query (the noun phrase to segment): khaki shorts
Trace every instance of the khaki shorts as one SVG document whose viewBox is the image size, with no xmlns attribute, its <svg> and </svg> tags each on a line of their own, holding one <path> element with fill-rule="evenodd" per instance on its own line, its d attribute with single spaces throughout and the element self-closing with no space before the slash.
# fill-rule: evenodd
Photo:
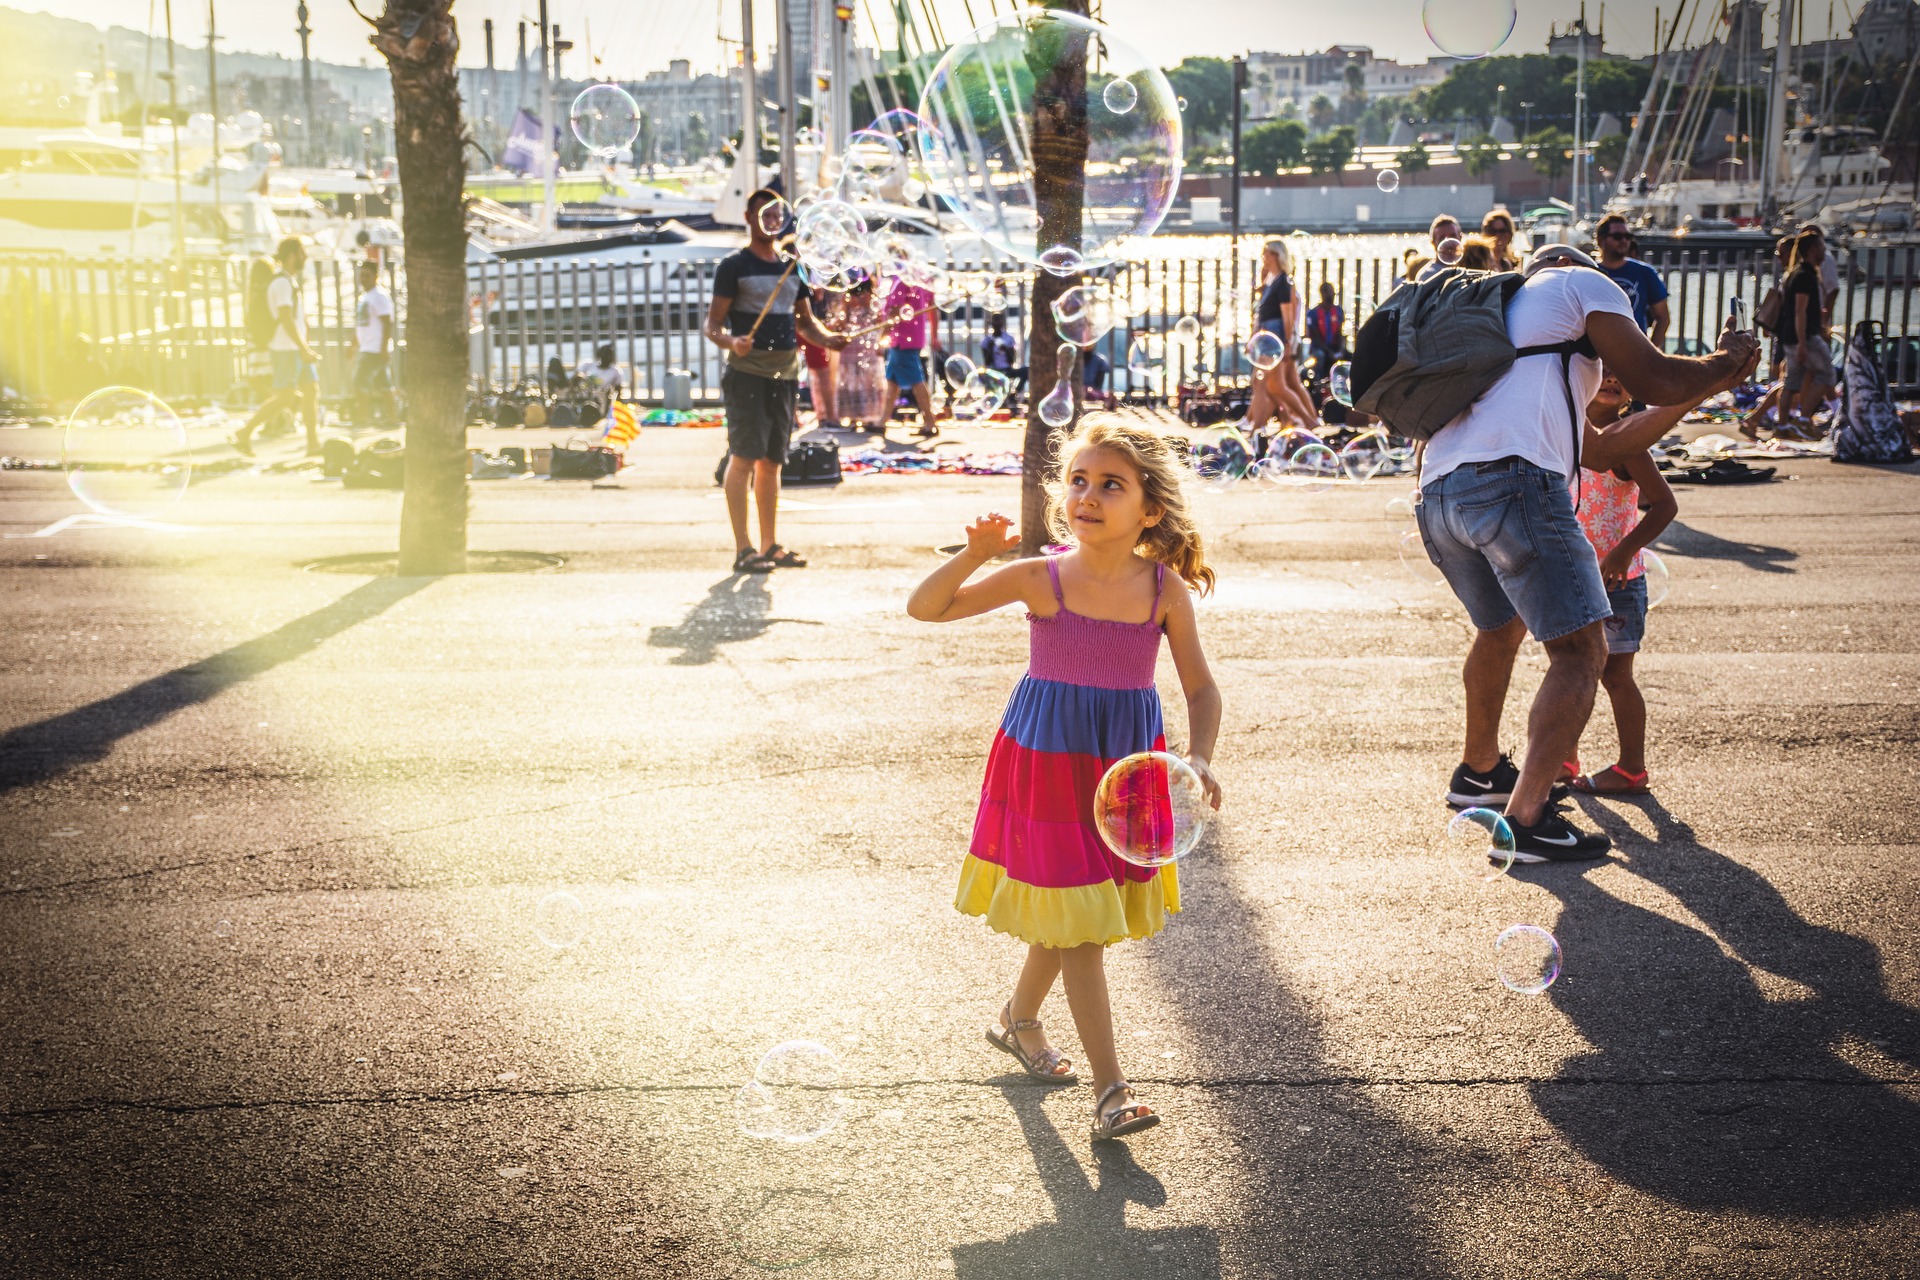
<svg viewBox="0 0 1920 1280">
<path fill-rule="evenodd" d="M 1824 338 L 1810 338 L 1805 345 L 1805 362 L 1800 359 L 1801 348 L 1797 343 L 1786 348 L 1784 387 L 1788 391 L 1799 391 L 1809 375 L 1817 385 L 1832 387 L 1836 382 L 1829 341 Z"/>
</svg>

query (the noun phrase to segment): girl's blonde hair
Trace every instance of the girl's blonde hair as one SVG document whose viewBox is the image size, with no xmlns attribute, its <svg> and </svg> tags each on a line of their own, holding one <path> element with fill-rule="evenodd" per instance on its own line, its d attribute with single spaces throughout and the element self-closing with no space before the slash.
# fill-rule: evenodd
<svg viewBox="0 0 1920 1280">
<path fill-rule="evenodd" d="M 1061 444 L 1059 470 L 1048 486 L 1047 524 L 1053 536 L 1064 541 L 1072 537 L 1065 511 L 1065 485 L 1074 459 L 1084 448 L 1106 448 L 1119 454 L 1139 474 L 1148 511 L 1160 514 L 1157 522 L 1142 531 L 1137 549 L 1147 558 L 1172 568 L 1188 586 L 1204 595 L 1212 590 L 1216 575 L 1205 559 L 1202 541 L 1181 487 L 1182 466 L 1163 436 L 1102 413 L 1086 416 L 1077 431 Z"/>
<path fill-rule="evenodd" d="M 1271 254 L 1276 258 L 1280 271 L 1284 274 L 1291 275 L 1293 268 L 1290 248 L 1284 239 L 1270 239 L 1263 244 L 1262 252 Z"/>
</svg>

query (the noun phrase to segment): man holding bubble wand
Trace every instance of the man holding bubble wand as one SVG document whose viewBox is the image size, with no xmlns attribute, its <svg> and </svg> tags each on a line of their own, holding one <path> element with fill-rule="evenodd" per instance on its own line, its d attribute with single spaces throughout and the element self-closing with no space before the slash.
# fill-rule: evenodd
<svg viewBox="0 0 1920 1280">
<path fill-rule="evenodd" d="M 790 210 L 778 194 L 765 188 L 754 191 L 745 202 L 749 245 L 723 259 L 715 270 L 713 296 L 703 329 L 704 337 L 727 353 L 721 388 L 725 409 L 729 456 L 723 484 L 736 550 L 734 572 L 764 574 L 776 568 L 804 568 L 807 560 L 776 542 L 777 505 L 781 474 L 793 430 L 802 360 L 799 336 L 829 350 L 843 350 L 850 338 L 823 328 L 813 315 L 807 294 L 794 274 L 799 259 L 783 255 L 776 241 L 787 229 Z M 758 543 L 749 540 L 746 511 L 749 485 L 758 515 Z"/>
</svg>

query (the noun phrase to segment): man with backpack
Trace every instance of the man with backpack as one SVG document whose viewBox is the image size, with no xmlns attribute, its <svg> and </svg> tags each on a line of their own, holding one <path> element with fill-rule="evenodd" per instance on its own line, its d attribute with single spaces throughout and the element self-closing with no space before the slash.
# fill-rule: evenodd
<svg viewBox="0 0 1920 1280">
<path fill-rule="evenodd" d="M 1595 556 L 1579 525 L 1569 487 L 1582 464 L 1610 470 L 1651 445 L 1666 429 L 1657 418 L 1602 434 L 1587 425 L 1584 408 L 1599 385 L 1602 358 L 1632 395 L 1659 405 L 1698 399 L 1743 380 L 1757 363 L 1758 346 L 1750 333 L 1728 330 L 1713 354 L 1695 359 L 1665 355 L 1639 329 L 1628 300 L 1587 255 L 1567 246 L 1549 246 L 1535 255 L 1524 275 L 1447 272 L 1397 292 L 1362 329 L 1354 356 L 1355 408 L 1382 416 L 1394 432 L 1424 440 L 1418 522 L 1427 553 L 1469 613 L 1477 633 L 1465 664 L 1466 745 L 1446 798 L 1456 806 L 1504 806 L 1521 863 L 1600 858 L 1611 842 L 1567 823 L 1550 796 L 1562 763 L 1573 758 L 1607 655 L 1602 623 L 1612 612 Z M 1525 759 L 1517 769 L 1499 747 L 1498 730 L 1515 654 L 1529 631 L 1546 647 L 1550 666 L 1532 707 Z"/>
<path fill-rule="evenodd" d="M 266 303 L 274 325 L 267 347 L 273 370 L 273 391 L 231 440 L 233 447 L 244 456 L 252 456 L 251 436 L 260 426 L 282 411 L 298 406 L 306 427 L 306 454 L 319 456 L 318 355 L 307 342 L 307 320 L 300 280 L 308 258 L 302 239 L 290 235 L 279 243 L 274 257 L 280 269 L 267 288 Z"/>
</svg>

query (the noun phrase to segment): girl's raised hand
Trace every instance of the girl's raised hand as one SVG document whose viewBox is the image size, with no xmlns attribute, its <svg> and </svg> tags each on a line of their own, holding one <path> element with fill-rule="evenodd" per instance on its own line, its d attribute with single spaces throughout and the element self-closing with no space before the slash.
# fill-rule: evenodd
<svg viewBox="0 0 1920 1280">
<path fill-rule="evenodd" d="M 966 527 L 966 554 L 984 563 L 1019 546 L 1019 537 L 1010 519 L 996 512 L 980 517 Z"/>
</svg>

